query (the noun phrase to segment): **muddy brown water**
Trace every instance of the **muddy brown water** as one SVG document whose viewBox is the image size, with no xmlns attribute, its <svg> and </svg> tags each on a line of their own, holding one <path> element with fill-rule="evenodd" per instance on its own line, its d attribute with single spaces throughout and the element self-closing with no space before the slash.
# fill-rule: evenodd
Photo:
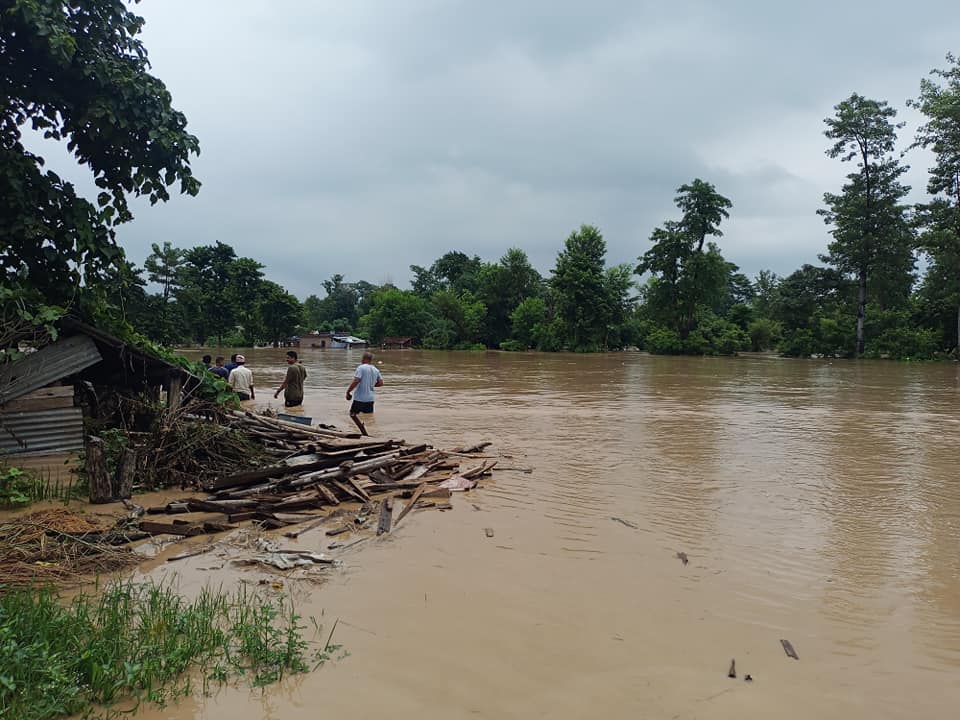
<svg viewBox="0 0 960 720">
<path fill-rule="evenodd" d="M 376 356 L 386 384 L 379 392 L 371 433 L 446 446 L 491 439 L 504 467 L 534 469 L 532 473 L 502 470 L 480 490 L 455 498 L 453 512 L 413 512 L 390 536 L 363 544 L 323 586 L 298 589 L 301 610 L 335 629 L 350 656 L 265 692 L 234 688 L 139 714 L 150 719 L 373 717 L 414 718 L 760 718 L 954 718 L 960 707 L 960 489 L 955 464 L 960 444 L 960 380 L 956 366 L 741 357 L 733 359 L 667 358 L 638 354 L 576 355 L 385 351 Z M 304 349 L 307 397 L 301 413 L 347 428 L 345 391 L 360 352 Z M 258 392 L 254 406 L 268 405 L 284 371 L 283 349 L 246 351 Z M 175 573 L 185 588 L 212 580 L 209 557 L 156 565 L 155 573 Z M 320 533 L 296 542 L 320 550 L 328 540 Z M 787 658 L 779 639 L 790 639 L 801 659 Z M 726 678 L 731 658 L 736 658 L 738 680 Z"/>
</svg>

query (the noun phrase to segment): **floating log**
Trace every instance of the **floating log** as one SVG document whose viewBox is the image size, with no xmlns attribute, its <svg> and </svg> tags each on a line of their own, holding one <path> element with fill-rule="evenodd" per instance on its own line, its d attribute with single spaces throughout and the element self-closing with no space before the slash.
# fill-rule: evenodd
<svg viewBox="0 0 960 720">
<path fill-rule="evenodd" d="M 389 533 L 391 526 L 393 505 L 393 501 L 392 497 L 387 497 L 381 504 L 381 510 L 376 534 L 379 536 L 385 533 Z"/>
<path fill-rule="evenodd" d="M 780 642 L 787 656 L 792 658 L 799 661 L 799 657 L 795 650 L 790 641 L 785 639 L 781 639 Z"/>
<path fill-rule="evenodd" d="M 201 525 L 189 523 L 163 523 L 151 521 L 141 521 L 138 526 L 142 531 L 150 533 L 151 535 L 164 534 L 170 534 L 182 536 L 195 536 L 207 533 Z"/>
<path fill-rule="evenodd" d="M 727 676 L 730 678 L 734 679 L 737 677 L 735 663 L 735 659 L 731 659 L 731 660 Z"/>
</svg>

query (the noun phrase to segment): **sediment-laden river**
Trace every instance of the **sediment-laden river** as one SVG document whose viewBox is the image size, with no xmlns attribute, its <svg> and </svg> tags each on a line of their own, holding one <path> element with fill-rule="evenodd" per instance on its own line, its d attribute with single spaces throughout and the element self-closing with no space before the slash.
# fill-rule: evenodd
<svg viewBox="0 0 960 720">
<path fill-rule="evenodd" d="M 504 468 L 533 468 L 532 474 L 503 469 L 480 490 L 454 498 L 454 511 L 414 513 L 387 538 L 371 542 L 325 585 L 300 594 L 302 612 L 339 620 L 335 637 L 350 657 L 268 692 L 233 689 L 141 715 L 146 718 L 532 718 L 947 718 L 960 713 L 960 416 L 957 366 L 744 357 L 732 359 L 651 357 L 639 354 L 577 355 L 387 351 L 375 358 L 387 384 L 379 391 L 371 433 L 446 446 L 491 439 Z M 307 393 L 303 413 L 347 428 L 345 392 L 360 351 L 303 349 Z M 285 371 L 284 350 L 249 350 L 259 406 L 268 404 Z M 200 583 L 205 576 L 202 559 L 183 561 L 183 583 Z M 779 639 L 790 639 L 800 660 L 787 658 Z M 738 680 L 726 678 L 731 658 L 736 658 Z"/>
</svg>

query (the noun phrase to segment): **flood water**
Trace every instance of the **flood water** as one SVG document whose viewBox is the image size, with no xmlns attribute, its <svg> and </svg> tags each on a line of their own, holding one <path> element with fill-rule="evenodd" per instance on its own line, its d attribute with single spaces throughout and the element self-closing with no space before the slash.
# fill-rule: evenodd
<svg viewBox="0 0 960 720">
<path fill-rule="evenodd" d="M 454 511 L 413 513 L 389 536 L 365 543 L 325 585 L 301 592 L 301 610 L 331 625 L 350 656 L 267 692 L 233 689 L 140 715 L 146 718 L 576 718 L 956 718 L 960 707 L 960 484 L 957 477 L 960 386 L 957 366 L 766 358 L 670 358 L 632 354 L 580 355 L 385 351 L 375 358 L 384 378 L 370 432 L 444 447 L 490 439 L 504 469 L 482 488 L 454 499 Z M 302 413 L 348 428 L 345 393 L 360 351 L 303 349 L 307 394 Z M 254 406 L 281 404 L 271 398 L 285 371 L 284 349 L 246 351 L 258 392 Z M 186 584 L 203 582 L 203 558 L 177 562 Z M 321 549 L 327 540 L 319 531 L 297 541 Z M 779 639 L 790 639 L 800 660 L 787 658 Z M 731 658 L 736 658 L 738 680 L 726 678 Z"/>
</svg>

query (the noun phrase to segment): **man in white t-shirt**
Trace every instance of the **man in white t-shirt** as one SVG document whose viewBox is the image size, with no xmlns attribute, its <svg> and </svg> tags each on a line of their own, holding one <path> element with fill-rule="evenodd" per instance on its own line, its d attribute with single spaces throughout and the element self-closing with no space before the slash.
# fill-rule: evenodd
<svg viewBox="0 0 960 720">
<path fill-rule="evenodd" d="M 373 413 L 375 397 L 374 388 L 383 386 L 383 382 L 380 372 L 372 363 L 373 355 L 369 352 L 365 352 L 362 357 L 362 363 L 356 367 L 353 379 L 345 394 L 347 401 L 353 400 L 350 410 L 350 417 L 358 427 L 364 436 L 369 435 L 364 424 L 359 417 L 360 413 Z"/>
<path fill-rule="evenodd" d="M 228 383 L 237 394 L 240 400 L 243 401 L 255 399 L 255 395 L 252 371 L 245 366 L 245 357 L 239 353 L 235 360 L 238 366 L 231 370 L 228 379 Z"/>
</svg>

